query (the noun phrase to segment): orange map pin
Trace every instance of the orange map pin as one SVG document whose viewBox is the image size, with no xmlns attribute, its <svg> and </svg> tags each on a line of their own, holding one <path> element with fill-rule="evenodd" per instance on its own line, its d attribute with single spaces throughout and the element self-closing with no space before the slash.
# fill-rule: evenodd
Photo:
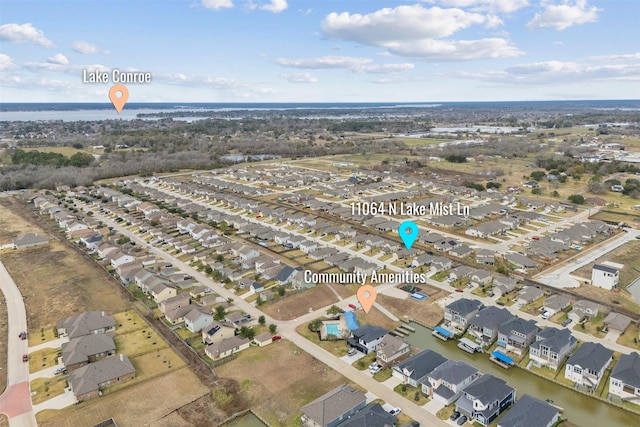
<svg viewBox="0 0 640 427">
<path fill-rule="evenodd" d="M 120 113 L 127 101 L 129 96 L 129 92 L 125 85 L 120 84 L 116 84 L 110 88 L 109 93 L 109 97 L 117 112 Z"/>
<path fill-rule="evenodd" d="M 365 312 L 368 313 L 375 301 L 377 295 L 376 291 L 374 287 L 370 285 L 363 285 L 358 289 L 357 293 L 357 297 Z"/>
</svg>

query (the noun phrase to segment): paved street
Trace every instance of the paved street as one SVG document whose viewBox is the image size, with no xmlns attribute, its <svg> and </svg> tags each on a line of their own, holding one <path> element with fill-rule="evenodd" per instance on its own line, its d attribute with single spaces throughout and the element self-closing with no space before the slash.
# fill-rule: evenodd
<svg viewBox="0 0 640 427">
<path fill-rule="evenodd" d="M 22 361 L 22 355 L 28 353 L 28 345 L 27 340 L 22 340 L 18 337 L 20 333 L 27 330 L 27 322 L 25 306 L 21 293 L 15 283 L 2 263 L 0 261 L 0 289 L 4 295 L 6 302 L 8 318 L 7 379 L 7 388 L 0 398 L 0 413 L 6 414 L 9 418 L 9 427 L 36 427 L 37 423 L 32 409 L 29 386 L 29 364 Z"/>
</svg>

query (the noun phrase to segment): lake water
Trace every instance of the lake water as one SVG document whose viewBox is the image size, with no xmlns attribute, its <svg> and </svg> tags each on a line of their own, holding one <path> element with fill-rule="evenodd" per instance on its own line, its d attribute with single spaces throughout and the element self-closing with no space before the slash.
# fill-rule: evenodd
<svg viewBox="0 0 640 427">
<path fill-rule="evenodd" d="M 507 370 L 490 361 L 487 354 L 469 354 L 457 348 L 457 341 L 450 340 L 445 342 L 433 336 L 430 330 L 418 324 L 410 323 L 417 331 L 407 336 L 406 341 L 412 345 L 421 349 L 429 348 L 450 359 L 463 361 L 472 365 L 484 373 L 488 373 L 504 380 L 510 385 L 517 389 L 517 398 L 528 394 L 543 400 L 549 399 L 553 400 L 554 404 L 564 409 L 564 417 L 574 424 L 583 427 L 599 426 L 604 427 L 628 427 L 640 425 L 640 416 L 634 414 L 554 383 L 539 377 L 520 368 L 514 367 Z"/>
</svg>

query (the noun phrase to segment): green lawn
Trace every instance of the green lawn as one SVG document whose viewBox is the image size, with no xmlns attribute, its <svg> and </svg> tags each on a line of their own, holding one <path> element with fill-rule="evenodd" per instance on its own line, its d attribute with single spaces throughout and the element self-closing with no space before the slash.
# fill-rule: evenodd
<svg viewBox="0 0 640 427">
<path fill-rule="evenodd" d="M 428 402 L 428 398 L 421 393 L 420 389 L 413 387 L 409 385 L 399 384 L 394 389 L 395 392 L 412 401 L 417 405 L 422 406 Z M 418 396 L 418 400 L 415 400 L 416 392 Z"/>
</svg>

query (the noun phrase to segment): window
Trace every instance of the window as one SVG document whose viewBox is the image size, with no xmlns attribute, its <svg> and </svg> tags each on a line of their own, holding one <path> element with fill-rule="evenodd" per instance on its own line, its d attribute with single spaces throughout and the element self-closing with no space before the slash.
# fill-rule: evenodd
<svg viewBox="0 0 640 427">
<path fill-rule="evenodd" d="M 582 374 L 582 369 L 579 367 L 573 367 L 573 372 L 577 374 Z"/>
</svg>

